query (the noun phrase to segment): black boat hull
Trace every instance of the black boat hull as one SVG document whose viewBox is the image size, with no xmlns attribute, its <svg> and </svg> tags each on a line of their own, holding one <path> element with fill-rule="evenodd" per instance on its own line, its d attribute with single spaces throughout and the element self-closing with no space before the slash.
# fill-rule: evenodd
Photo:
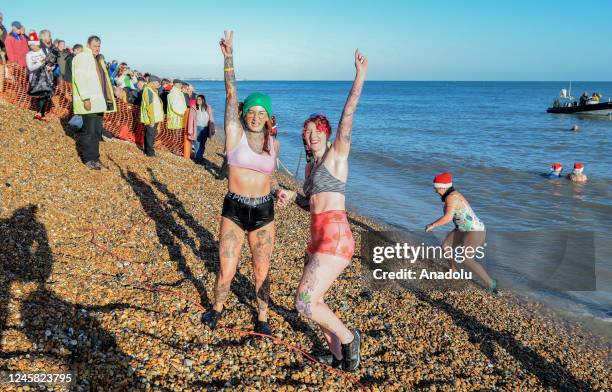
<svg viewBox="0 0 612 392">
<path fill-rule="evenodd" d="M 584 114 L 605 115 L 612 116 L 612 102 L 605 102 L 597 104 L 590 104 L 577 106 L 565 107 L 552 107 L 547 109 L 547 113 L 563 113 L 567 114 L 578 113 Z"/>
</svg>

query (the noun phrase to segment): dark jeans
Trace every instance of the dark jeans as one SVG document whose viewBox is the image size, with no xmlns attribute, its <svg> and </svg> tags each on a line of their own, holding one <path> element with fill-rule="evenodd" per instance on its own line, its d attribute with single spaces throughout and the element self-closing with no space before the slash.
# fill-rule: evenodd
<svg viewBox="0 0 612 392">
<path fill-rule="evenodd" d="M 157 123 L 145 127 L 144 142 L 144 151 L 146 155 L 151 156 L 155 155 L 154 147 L 158 124 Z"/>
<path fill-rule="evenodd" d="M 91 114 L 86 114 L 82 115 L 83 121 L 83 126 L 81 134 L 79 138 L 79 152 L 84 163 L 91 161 L 99 161 L 100 154 L 99 153 L 99 145 L 101 138 L 104 113 L 95 113 Z"/>
<path fill-rule="evenodd" d="M 47 105 L 50 100 L 50 97 L 44 96 L 37 98 L 37 107 L 38 111 L 41 116 L 41 117 L 45 117 L 45 113 Z"/>
<path fill-rule="evenodd" d="M 205 149 L 205 145 L 207 141 L 209 134 L 209 126 L 205 127 L 197 127 L 197 133 L 196 140 L 194 143 L 194 149 L 196 150 L 195 157 L 196 161 L 199 161 L 203 159 Z"/>
</svg>

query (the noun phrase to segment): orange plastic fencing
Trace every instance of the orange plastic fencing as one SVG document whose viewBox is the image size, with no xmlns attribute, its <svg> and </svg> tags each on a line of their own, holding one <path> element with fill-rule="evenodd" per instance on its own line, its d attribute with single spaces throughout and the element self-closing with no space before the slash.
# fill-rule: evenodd
<svg viewBox="0 0 612 392">
<path fill-rule="evenodd" d="M 104 129 L 112 133 L 115 137 L 142 145 L 144 141 L 144 127 L 140 120 L 140 106 L 129 104 L 117 99 L 117 110 L 113 113 L 104 114 Z M 26 68 L 16 64 L 6 64 L 3 72 L 5 76 L 3 86 L 0 86 L 0 98 L 12 104 L 21 108 L 35 111 L 35 100 L 28 95 L 28 72 Z M 71 84 L 59 79 L 48 110 L 48 115 L 59 118 L 64 123 L 72 117 L 72 101 Z M 186 131 L 184 128 L 179 130 L 168 130 L 165 121 L 159 125 L 155 144 L 156 148 L 164 147 L 176 155 L 183 156 L 186 145 L 185 140 Z"/>
</svg>

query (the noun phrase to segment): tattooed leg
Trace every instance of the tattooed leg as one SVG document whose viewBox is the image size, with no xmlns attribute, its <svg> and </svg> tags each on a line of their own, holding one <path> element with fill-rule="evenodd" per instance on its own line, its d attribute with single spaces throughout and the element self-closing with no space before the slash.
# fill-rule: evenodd
<svg viewBox="0 0 612 392">
<path fill-rule="evenodd" d="M 239 259 L 240 251 L 244 238 L 241 229 L 233 222 L 226 218 L 222 218 L 221 225 L 219 247 L 220 269 L 217 276 L 214 293 L 215 297 L 214 310 L 221 311 L 224 303 L 229 295 L 231 283 L 236 272 Z"/>
<path fill-rule="evenodd" d="M 323 333 L 329 349 L 334 355 L 338 360 L 343 358 L 342 354 L 341 343 L 338 337 L 330 330 L 325 326 L 319 325 Z"/>
<path fill-rule="evenodd" d="M 314 321 L 337 337 L 341 343 L 349 343 L 353 338 L 352 334 L 335 314 L 323 301 L 323 296 L 336 279 L 348 265 L 350 261 L 334 256 L 320 253 L 312 254 L 309 262 L 306 266 L 296 294 L 295 305 L 298 312 L 303 315 Z M 329 339 L 330 350 L 334 344 L 333 339 Z"/>
<path fill-rule="evenodd" d="M 261 284 L 260 287 L 256 288 L 257 291 L 256 294 L 258 313 L 258 321 L 267 321 L 268 315 L 269 302 L 270 290 L 270 281 L 268 275 Z"/>
<path fill-rule="evenodd" d="M 274 242 L 275 229 L 274 222 L 265 226 L 248 234 L 249 244 L 251 249 L 253 270 L 254 274 L 258 314 L 258 320 L 263 321 L 267 321 L 268 315 L 270 288 L 270 280 L 268 274 L 270 266 L 270 259 L 273 248 Z"/>
</svg>

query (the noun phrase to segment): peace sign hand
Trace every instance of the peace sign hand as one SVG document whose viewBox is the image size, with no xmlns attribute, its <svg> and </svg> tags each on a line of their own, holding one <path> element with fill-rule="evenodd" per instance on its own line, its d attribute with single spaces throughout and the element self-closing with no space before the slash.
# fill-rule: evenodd
<svg viewBox="0 0 612 392">
<path fill-rule="evenodd" d="M 227 57 L 232 56 L 233 48 L 233 31 L 229 30 L 231 31 L 224 31 L 224 36 L 225 37 L 220 40 L 220 45 L 222 53 L 225 57 Z"/>
</svg>

